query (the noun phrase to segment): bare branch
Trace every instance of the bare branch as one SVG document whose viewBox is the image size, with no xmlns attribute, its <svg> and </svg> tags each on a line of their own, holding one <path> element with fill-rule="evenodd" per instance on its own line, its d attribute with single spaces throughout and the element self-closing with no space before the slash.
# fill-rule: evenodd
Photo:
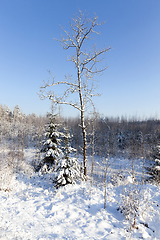
<svg viewBox="0 0 160 240">
<path fill-rule="evenodd" d="M 89 54 L 85 53 L 85 54 L 82 52 L 83 55 L 87 57 L 86 58 L 81 64 L 82 66 L 81 70 L 81 74 L 83 71 L 84 70 L 86 70 L 91 72 L 91 70 L 95 65 L 97 62 L 101 62 L 103 60 L 97 60 L 97 58 L 101 55 L 105 53 L 111 49 L 111 47 L 107 48 L 102 49 L 104 50 L 99 51 L 95 51 L 94 55 L 90 56 Z M 92 65 L 91 69 L 89 70 L 90 69 L 85 66 L 88 65 L 90 63 L 93 62 Z M 104 68 L 104 70 L 100 70 L 96 70 L 94 73 L 96 73 L 96 71 L 99 72 L 101 72 L 105 70 L 107 68 Z"/>
<path fill-rule="evenodd" d="M 80 111 L 81 111 L 80 107 L 79 107 L 75 104 L 71 102 L 60 101 L 56 100 L 52 100 L 52 102 L 54 102 L 55 104 L 59 104 L 63 105 L 61 104 L 65 105 L 69 105 L 75 108 Z"/>
</svg>

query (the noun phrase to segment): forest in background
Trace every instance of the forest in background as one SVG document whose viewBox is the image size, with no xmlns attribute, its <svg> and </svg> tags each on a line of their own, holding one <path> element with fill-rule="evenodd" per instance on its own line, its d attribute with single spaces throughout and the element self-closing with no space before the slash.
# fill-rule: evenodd
<svg viewBox="0 0 160 240">
<path fill-rule="evenodd" d="M 153 151 L 160 141 L 160 120 L 156 119 L 140 120 L 135 118 L 127 119 L 122 117 L 118 118 L 97 117 L 93 123 L 89 125 L 87 133 L 87 142 L 88 146 L 87 151 L 87 155 L 97 155 L 105 157 L 109 154 L 112 157 L 122 157 L 130 159 L 141 158 L 152 159 Z M 33 113 L 29 115 L 23 115 L 18 105 L 14 108 L 13 113 L 5 104 L 4 106 L 0 105 L 0 141 L 9 145 L 10 151 L 22 151 L 23 153 L 24 148 L 32 147 L 38 150 L 43 139 L 43 135 L 45 131 L 45 125 L 47 122 L 47 116 L 38 116 Z M 57 114 L 56 121 L 61 123 L 60 131 L 63 131 L 63 127 L 67 127 L 72 135 L 71 145 L 81 154 L 82 141 L 81 128 L 79 127 L 80 121 L 78 117 L 74 118 L 66 118 Z M 88 121 L 92 122 L 92 119 L 87 119 L 86 122 Z"/>
</svg>

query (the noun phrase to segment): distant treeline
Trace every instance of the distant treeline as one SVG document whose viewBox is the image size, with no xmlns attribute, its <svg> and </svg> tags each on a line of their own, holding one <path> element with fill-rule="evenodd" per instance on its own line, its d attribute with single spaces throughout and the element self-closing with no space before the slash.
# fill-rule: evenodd
<svg viewBox="0 0 160 240">
<path fill-rule="evenodd" d="M 120 156 L 130 158 L 139 158 L 143 157 L 147 158 L 151 158 L 153 150 L 160 142 L 160 120 L 154 119 L 146 120 L 142 120 L 134 118 L 130 119 L 122 118 L 103 118 L 99 117 L 95 119 L 97 120 L 89 119 L 86 120 L 86 124 L 88 124 L 87 132 L 88 154 L 94 154 L 106 156 Z M 43 138 L 43 134 L 45 131 L 45 126 L 48 120 L 47 116 L 37 116 L 34 114 L 27 115 L 22 114 L 18 106 L 15 106 L 13 113 L 7 106 L 0 105 L 0 134 L 1 140 L 5 139 L 7 141 L 11 142 L 15 145 L 22 148 L 29 147 L 35 147 L 38 149 Z M 81 134 L 81 128 L 79 127 L 80 121 L 78 117 L 72 118 L 66 118 L 58 116 L 56 118 L 58 122 L 61 122 L 61 129 L 62 131 L 64 126 L 68 128 L 73 137 L 71 143 L 74 148 L 76 148 L 79 153 L 81 153 L 82 139 Z"/>
<path fill-rule="evenodd" d="M 119 118 L 102 118 L 98 117 L 94 122 L 94 123 L 89 126 L 88 131 L 88 139 L 87 137 L 88 145 L 88 153 L 91 154 L 93 145 L 94 143 L 94 150 L 96 155 L 102 155 L 107 157 L 108 152 L 110 156 L 120 156 L 130 158 L 139 158 L 144 157 L 148 158 L 152 157 L 152 153 L 154 148 L 160 143 L 160 120 L 155 119 L 145 120 L 141 121 L 141 120 L 132 119 L 128 120 L 124 118 L 120 120 Z M 69 129 L 70 128 L 73 135 L 73 143 L 74 147 L 80 151 L 81 141 L 81 133 L 78 127 L 79 123 L 79 118 L 72 118 L 65 120 L 65 124 L 68 124 Z"/>
</svg>

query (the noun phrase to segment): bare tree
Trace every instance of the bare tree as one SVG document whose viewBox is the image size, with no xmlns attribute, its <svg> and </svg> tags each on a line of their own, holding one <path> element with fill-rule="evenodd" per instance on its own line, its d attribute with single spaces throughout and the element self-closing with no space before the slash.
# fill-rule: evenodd
<svg viewBox="0 0 160 240">
<path fill-rule="evenodd" d="M 100 34 L 94 30 L 96 26 L 103 24 L 104 23 L 97 23 L 97 15 L 92 19 L 89 18 L 87 14 L 83 14 L 80 10 L 79 13 L 75 15 L 70 24 L 70 32 L 68 32 L 61 27 L 65 34 L 65 37 L 61 36 L 60 40 L 54 39 L 60 42 L 65 50 L 67 50 L 71 48 L 75 50 L 75 55 L 67 59 L 75 64 L 76 72 L 76 80 L 73 81 L 71 77 L 66 77 L 64 81 L 55 81 L 51 73 L 49 72 L 54 80 L 51 84 L 48 82 L 44 82 L 44 86 L 41 87 L 40 94 L 41 99 L 48 98 L 56 104 L 62 104 L 69 105 L 75 108 L 80 112 L 81 120 L 81 124 L 80 126 L 82 130 L 83 140 L 83 154 L 84 170 L 84 174 L 87 178 L 87 158 L 86 154 L 87 148 L 87 140 L 86 138 L 87 134 L 86 132 L 87 124 L 85 124 L 85 115 L 90 107 L 94 107 L 93 108 L 95 112 L 94 105 L 92 99 L 93 96 L 97 96 L 100 95 L 95 92 L 94 79 L 95 75 L 103 72 L 107 67 L 102 68 L 97 66 L 98 64 L 102 62 L 103 58 L 101 58 L 103 54 L 110 50 L 110 47 L 99 50 L 96 49 L 95 45 L 92 50 L 86 50 L 85 46 L 87 40 L 91 39 L 91 34 Z M 46 89 L 52 86 L 54 87 L 58 85 L 65 85 L 66 89 L 63 95 L 58 96 L 52 91 L 47 91 Z M 69 96 L 76 93 L 78 94 L 77 101 L 70 100 Z"/>
</svg>

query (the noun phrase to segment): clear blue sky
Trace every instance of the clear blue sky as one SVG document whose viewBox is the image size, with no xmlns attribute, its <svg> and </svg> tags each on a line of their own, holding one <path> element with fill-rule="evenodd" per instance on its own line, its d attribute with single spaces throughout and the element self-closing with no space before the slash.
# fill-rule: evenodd
<svg viewBox="0 0 160 240">
<path fill-rule="evenodd" d="M 100 22 L 107 20 L 105 24 L 99 28 L 101 35 L 95 39 L 98 48 L 111 46 L 112 50 L 107 53 L 105 57 L 108 67 L 104 74 L 100 77 L 99 88 L 96 90 L 103 95 L 94 99 L 95 104 L 99 112 L 105 116 L 120 116 L 155 117 L 160 117 L 160 0 L 78 0 L 15 0 L 0 0 L 0 104 L 7 104 L 12 111 L 15 105 L 19 105 L 22 112 L 28 114 L 33 112 L 37 114 L 45 114 L 50 108 L 50 104 L 48 100 L 41 101 L 37 94 L 44 80 L 49 78 L 48 70 L 50 70 L 57 80 L 64 79 L 65 74 L 72 74 L 73 68 L 72 63 L 66 62 L 66 58 L 71 52 L 63 50 L 59 42 L 54 41 L 53 38 L 60 38 L 62 31 L 58 25 L 62 25 L 68 31 L 69 21 L 79 9 L 83 12 L 86 10 L 91 18 L 94 11 L 98 17 Z M 72 112 L 72 108 L 67 108 L 62 113 L 69 116 L 78 113 Z"/>
</svg>

